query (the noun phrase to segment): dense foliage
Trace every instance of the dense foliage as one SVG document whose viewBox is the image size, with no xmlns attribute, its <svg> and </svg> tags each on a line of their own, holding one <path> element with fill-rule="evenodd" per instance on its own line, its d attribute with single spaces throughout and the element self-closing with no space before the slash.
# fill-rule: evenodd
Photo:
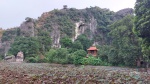
<svg viewBox="0 0 150 84">
<path fill-rule="evenodd" d="M 84 50 L 86 51 L 92 44 L 93 43 L 91 39 L 90 41 L 86 35 L 79 35 L 81 36 L 77 36 L 79 37 L 75 40 L 81 42 L 82 45 Z"/>
<path fill-rule="evenodd" d="M 43 55 L 46 51 L 47 53 L 51 47 L 51 39 L 49 33 L 44 31 L 40 31 L 38 34 L 38 37 L 37 38 L 39 43 L 40 49 L 40 51 Z"/>
<path fill-rule="evenodd" d="M 17 37 L 14 42 L 11 46 L 10 53 L 14 55 L 17 55 L 18 52 L 21 51 L 24 53 L 26 59 L 27 56 L 28 57 L 34 57 L 38 55 L 39 53 L 39 47 L 40 49 L 39 43 L 37 39 L 38 38 L 30 37 Z"/>
<path fill-rule="evenodd" d="M 46 54 L 46 58 L 47 57 L 49 62 L 52 63 L 59 63 L 64 64 L 68 63 L 69 60 L 67 60 L 69 52 L 68 54 L 68 52 L 66 48 L 62 48 L 58 49 L 54 50 L 56 49 L 50 49 L 50 51 Z"/>
<path fill-rule="evenodd" d="M 1 39 L 2 42 L 8 41 L 12 41 L 16 36 L 17 30 L 17 28 L 11 28 L 13 29 L 9 29 L 3 32 L 3 35 Z"/>
<path fill-rule="evenodd" d="M 68 37 L 63 37 L 60 41 L 62 47 L 70 48 L 72 45 L 72 40 Z"/>
<path fill-rule="evenodd" d="M 135 9 L 135 16 L 136 14 L 135 19 L 134 25 L 135 24 L 134 30 L 136 34 L 137 36 L 138 34 L 138 37 L 142 38 L 142 51 L 144 55 L 144 59 L 147 61 L 150 61 L 150 19 L 149 21 L 150 17 L 150 0 L 146 0 L 140 1 L 142 0 L 136 0 Z"/>
<path fill-rule="evenodd" d="M 124 18 L 123 19 L 116 22 L 109 27 L 111 27 L 111 31 L 109 33 L 110 37 L 111 35 L 112 43 L 112 48 L 110 50 L 110 55 L 111 53 L 110 57 L 107 58 L 110 59 L 110 62 L 115 65 L 121 64 L 122 65 L 132 66 L 135 65 L 136 61 L 135 59 L 136 59 L 141 56 L 140 50 L 141 50 L 139 41 L 137 37 L 136 37 L 132 31 L 133 25 L 133 16 L 128 16 Z"/>
</svg>

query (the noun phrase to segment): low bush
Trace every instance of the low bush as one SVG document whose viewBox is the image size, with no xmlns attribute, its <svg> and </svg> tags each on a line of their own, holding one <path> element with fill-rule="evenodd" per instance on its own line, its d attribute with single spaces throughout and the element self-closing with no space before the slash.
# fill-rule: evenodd
<svg viewBox="0 0 150 84">
<path fill-rule="evenodd" d="M 39 59 L 41 58 L 37 59 L 37 63 L 48 63 L 48 59 L 47 58 Z"/>
<path fill-rule="evenodd" d="M 29 57 L 25 59 L 28 61 L 26 62 L 35 63 L 37 62 L 37 59 L 33 57 Z"/>
<path fill-rule="evenodd" d="M 101 59 L 91 56 L 87 57 L 89 58 L 83 58 L 81 63 L 84 65 L 103 65 L 103 63 Z"/>
<path fill-rule="evenodd" d="M 65 48 L 62 48 L 58 49 L 50 49 L 50 50 L 46 55 L 47 60 L 48 58 L 48 62 L 53 63 L 66 64 L 69 62 L 68 57 L 69 54 L 67 49 Z"/>
<path fill-rule="evenodd" d="M 73 53 L 73 55 L 74 59 L 73 64 L 78 65 L 83 64 L 81 63 L 83 58 L 86 57 L 86 51 L 82 50 L 77 50 L 77 51 Z"/>
</svg>

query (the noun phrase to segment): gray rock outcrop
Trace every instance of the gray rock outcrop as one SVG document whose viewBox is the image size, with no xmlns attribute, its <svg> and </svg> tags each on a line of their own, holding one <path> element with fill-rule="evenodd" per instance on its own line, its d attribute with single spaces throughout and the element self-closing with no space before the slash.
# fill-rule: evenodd
<svg viewBox="0 0 150 84">
<path fill-rule="evenodd" d="M 27 18 L 25 19 L 26 21 L 21 24 L 20 27 L 20 33 L 22 36 L 29 37 L 34 37 L 34 20 L 31 18 Z"/>
</svg>

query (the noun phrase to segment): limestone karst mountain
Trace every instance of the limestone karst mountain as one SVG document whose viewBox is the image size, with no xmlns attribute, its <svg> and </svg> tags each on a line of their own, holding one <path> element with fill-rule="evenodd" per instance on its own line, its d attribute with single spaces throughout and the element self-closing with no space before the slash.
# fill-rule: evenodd
<svg viewBox="0 0 150 84">
<path fill-rule="evenodd" d="M 108 26 L 114 22 L 128 15 L 129 14 L 133 14 L 133 9 L 129 8 L 121 10 L 117 12 L 110 11 L 109 9 L 104 9 L 97 7 L 89 7 L 91 8 L 79 9 L 71 8 L 59 9 L 61 10 L 55 9 L 54 10 L 47 12 L 43 13 L 38 19 L 26 18 L 26 19 L 19 27 L 10 29 L 4 30 L 3 34 L 1 37 L 1 43 L 0 50 L 4 53 L 6 54 L 10 48 L 10 46 L 14 41 L 15 37 L 19 36 L 24 37 L 35 37 L 39 36 L 40 32 L 44 31 L 48 33 L 49 36 L 52 40 L 52 47 L 61 47 L 60 40 L 62 38 L 67 36 L 68 37 L 72 39 L 72 41 L 75 41 L 79 35 L 84 34 L 96 44 L 109 44 L 110 42 L 110 40 L 107 34 L 110 30 Z"/>
</svg>

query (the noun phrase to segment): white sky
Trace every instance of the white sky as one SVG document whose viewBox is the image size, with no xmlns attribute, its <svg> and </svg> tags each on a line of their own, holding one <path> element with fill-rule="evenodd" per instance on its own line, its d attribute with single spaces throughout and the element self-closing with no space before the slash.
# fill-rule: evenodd
<svg viewBox="0 0 150 84">
<path fill-rule="evenodd" d="M 36 18 L 40 16 L 43 12 L 47 12 L 53 10 L 54 8 L 57 9 L 62 9 L 63 7 L 63 5 L 68 5 L 68 8 L 74 8 L 81 9 L 92 6 L 92 7 L 97 6 L 101 8 L 107 8 L 113 11 L 117 11 L 124 8 L 134 8 L 134 4 L 136 0 L 0 0 L 0 28 L 7 29 L 5 28 L 10 28 L 18 26 L 24 21 L 26 17 Z"/>
</svg>

